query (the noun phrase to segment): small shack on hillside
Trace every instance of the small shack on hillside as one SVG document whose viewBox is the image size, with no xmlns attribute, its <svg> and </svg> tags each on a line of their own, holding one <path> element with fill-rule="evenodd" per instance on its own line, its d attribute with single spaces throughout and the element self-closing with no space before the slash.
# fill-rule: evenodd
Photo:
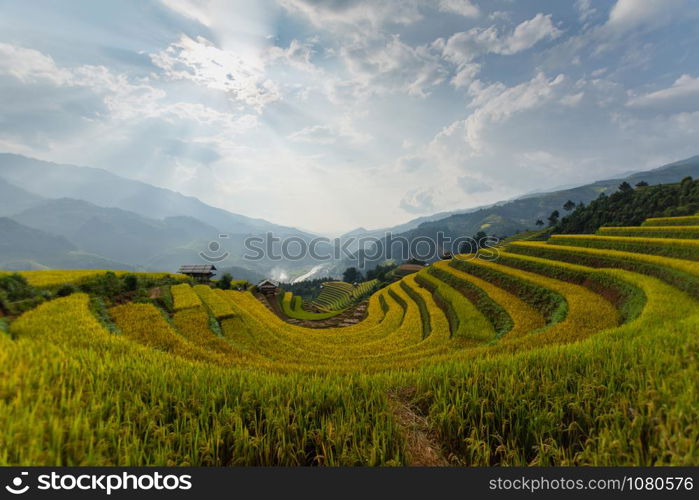
<svg viewBox="0 0 699 500">
<path fill-rule="evenodd" d="M 200 282 L 206 282 L 210 281 L 215 274 L 218 269 L 213 265 L 182 265 L 178 272 L 185 275 L 191 277 Z"/>
<path fill-rule="evenodd" d="M 266 279 L 257 284 L 257 290 L 261 293 L 265 295 L 272 295 L 276 294 L 280 284 L 272 280 Z"/>
</svg>

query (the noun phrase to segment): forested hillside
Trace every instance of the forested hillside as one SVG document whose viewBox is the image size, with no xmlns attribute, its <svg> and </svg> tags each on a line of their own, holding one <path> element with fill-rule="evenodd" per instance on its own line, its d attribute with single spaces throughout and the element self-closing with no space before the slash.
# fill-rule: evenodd
<svg viewBox="0 0 699 500">
<path fill-rule="evenodd" d="M 686 177 L 681 183 L 650 186 L 642 181 L 633 188 L 627 181 L 621 184 L 618 191 L 608 196 L 603 193 L 595 200 L 586 206 L 580 205 L 567 216 L 563 217 L 553 228 L 553 233 L 593 233 L 603 226 L 636 226 L 641 224 L 645 219 L 655 217 L 668 217 L 692 215 L 699 211 L 699 180 L 694 180 L 690 177 Z"/>
<path fill-rule="evenodd" d="M 450 238 L 471 237 L 482 231 L 488 234 L 502 238 L 530 229 L 538 229 L 537 221 L 546 221 L 553 211 L 563 211 L 563 206 L 570 200 L 573 208 L 581 203 L 586 204 L 603 195 L 610 197 L 623 185 L 635 186 L 639 184 L 655 185 L 676 183 L 689 176 L 699 178 L 699 155 L 651 170 L 632 174 L 623 178 L 600 181 L 583 186 L 546 193 L 538 193 L 465 213 L 457 213 L 441 219 L 422 223 L 418 227 L 398 234 L 412 242 L 417 238 L 426 237 L 436 240 L 439 232 Z M 673 188 L 663 188 L 661 194 L 654 194 L 652 203 L 659 207 L 668 207 L 678 202 L 675 195 L 671 194 Z M 356 265 L 360 261 L 366 262 L 369 269 L 383 262 L 388 256 L 385 251 L 377 256 L 366 259 L 359 258 L 346 263 L 346 267 Z M 633 219 L 638 224 L 645 217 L 653 217 L 659 209 L 636 211 Z M 369 248 L 363 255 L 376 255 Z M 616 207 L 609 207 L 613 213 L 617 213 Z M 626 204 L 622 196 L 619 206 Z M 623 213 L 627 215 L 629 208 L 624 208 Z M 650 200 L 641 202 L 650 206 Z M 591 228 L 597 222 L 591 222 Z M 570 229 L 574 232 L 580 229 Z"/>
</svg>

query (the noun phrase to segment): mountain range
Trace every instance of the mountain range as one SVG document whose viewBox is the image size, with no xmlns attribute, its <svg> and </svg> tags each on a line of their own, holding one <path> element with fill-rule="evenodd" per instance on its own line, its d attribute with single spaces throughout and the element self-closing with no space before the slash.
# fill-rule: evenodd
<svg viewBox="0 0 699 500">
<path fill-rule="evenodd" d="M 127 179 L 100 169 L 57 164 L 10 154 L 0 154 L 0 269 L 37 269 L 46 268 L 174 271 L 182 264 L 203 262 L 202 252 L 213 257 L 226 253 L 228 257 L 216 266 L 234 273 L 235 278 L 256 280 L 264 276 L 292 279 L 317 268 L 320 274 L 337 276 L 353 262 L 344 260 L 330 261 L 321 266 L 309 256 L 299 260 L 274 260 L 268 256 L 256 261 L 243 260 L 245 238 L 270 233 L 277 237 L 293 236 L 309 241 L 315 236 L 308 232 L 212 207 L 195 198 L 138 181 Z M 676 182 L 687 176 L 699 177 L 699 155 L 652 170 L 572 188 L 543 193 L 536 193 L 488 206 L 424 216 L 394 227 L 374 230 L 358 229 L 341 236 L 341 240 L 371 236 L 381 238 L 388 232 L 412 240 L 421 236 L 435 237 L 439 231 L 453 238 L 472 235 L 480 231 L 501 237 L 534 227 L 537 219 L 545 219 L 554 210 L 560 210 L 567 200 L 586 203 L 603 193 L 612 193 L 623 180 L 633 184 L 642 180 L 651 184 Z M 211 253 L 209 244 L 213 241 L 221 243 L 221 250 Z M 380 256 L 369 262 L 369 267 L 380 263 L 386 256 Z M 356 244 L 351 250 L 358 253 L 364 251 Z"/>
<path fill-rule="evenodd" d="M 669 164 L 652 170 L 637 172 L 621 177 L 603 180 L 577 187 L 542 193 L 532 193 L 516 199 L 502 202 L 489 206 L 453 213 L 446 216 L 421 222 L 407 231 L 397 232 L 392 229 L 386 230 L 394 236 L 402 236 L 412 243 L 417 237 L 436 239 L 439 232 L 453 239 L 466 236 L 472 236 L 481 231 L 501 238 L 526 230 L 536 228 L 536 221 L 540 219 L 545 221 L 554 210 L 564 213 L 563 206 L 569 199 L 575 203 L 588 203 L 602 193 L 609 194 L 617 190 L 622 181 L 634 185 L 642 181 L 651 185 L 677 182 L 688 176 L 695 178 L 699 177 L 699 155 Z M 369 269 L 386 260 L 390 256 L 384 252 L 369 259 L 352 259 L 345 262 L 346 266 L 356 265 L 357 261 L 364 261 Z M 382 234 L 384 248 L 388 247 L 386 238 Z M 372 254 L 376 253 L 372 249 L 364 253 Z M 356 237 L 362 235 L 355 232 Z"/>
<path fill-rule="evenodd" d="M 146 183 L 124 178 L 101 169 L 57 164 L 6 153 L 0 155 L 0 179 L 17 187 L 32 197 L 51 198 L 69 198 L 86 201 L 100 206 L 118 208 L 154 219 L 185 215 L 198 219 L 227 232 L 240 234 L 250 233 L 254 234 L 269 231 L 282 235 L 291 234 L 308 234 L 300 230 L 271 223 L 262 219 L 252 218 L 207 205 L 196 198 L 183 195 L 174 191 L 153 186 Z M 3 204 L 2 209 L 7 210 Z"/>
<path fill-rule="evenodd" d="M 56 267 L 173 271 L 184 263 L 202 263 L 201 251 L 216 257 L 228 252 L 232 257 L 221 264 L 228 270 L 233 269 L 239 279 L 259 278 L 271 267 L 268 259 L 250 263 L 242 259 L 244 241 L 248 236 L 271 233 L 278 237 L 293 236 L 308 240 L 315 236 L 300 230 L 237 214 L 208 205 L 195 198 L 137 181 L 124 178 L 100 169 L 57 164 L 10 154 L 0 154 L 0 217 L 4 218 L 0 230 L 0 268 L 12 269 Z M 221 242 L 223 248 L 217 253 L 207 252 L 208 244 L 213 241 Z M 310 264 L 301 262 L 299 274 L 308 268 Z M 34 246 L 31 241 L 42 241 Z"/>
</svg>

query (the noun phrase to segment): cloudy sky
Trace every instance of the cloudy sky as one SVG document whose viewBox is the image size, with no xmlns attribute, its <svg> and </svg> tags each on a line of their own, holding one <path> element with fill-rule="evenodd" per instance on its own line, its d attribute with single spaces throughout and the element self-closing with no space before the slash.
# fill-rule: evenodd
<svg viewBox="0 0 699 500">
<path fill-rule="evenodd" d="M 60 162 L 93 166 L 188 194 L 235 212 L 329 234 L 360 227 L 377 228 L 440 211 L 472 207 L 547 188 L 580 183 L 655 166 L 699 153 L 699 0 L 536 0 L 292 0 L 0 1 L 0 150 Z"/>
</svg>

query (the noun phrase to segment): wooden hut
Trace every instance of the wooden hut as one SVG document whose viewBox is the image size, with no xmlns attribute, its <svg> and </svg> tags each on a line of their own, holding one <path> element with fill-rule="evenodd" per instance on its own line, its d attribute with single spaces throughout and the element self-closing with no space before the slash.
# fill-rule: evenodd
<svg viewBox="0 0 699 500">
<path fill-rule="evenodd" d="M 279 285 L 277 282 L 267 279 L 266 279 L 257 284 L 257 290 L 261 293 L 265 295 L 274 295 L 278 292 Z"/>
<path fill-rule="evenodd" d="M 180 267 L 178 272 L 193 278 L 197 281 L 202 282 L 206 282 L 210 281 L 215 274 L 218 269 L 213 265 L 184 265 Z"/>
</svg>

